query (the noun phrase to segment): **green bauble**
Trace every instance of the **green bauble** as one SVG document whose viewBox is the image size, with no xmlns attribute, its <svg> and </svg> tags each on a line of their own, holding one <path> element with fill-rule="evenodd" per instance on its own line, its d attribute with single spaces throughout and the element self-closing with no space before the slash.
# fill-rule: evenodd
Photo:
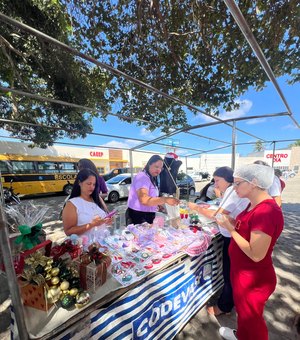
<svg viewBox="0 0 300 340">
<path fill-rule="evenodd" d="M 70 288 L 68 289 L 74 288 L 78 288 L 79 290 L 80 286 L 80 279 L 75 277 L 76 278 L 72 278 L 69 280 L 70 286 Z"/>
<path fill-rule="evenodd" d="M 71 277 L 71 272 L 70 270 L 65 268 L 66 269 L 62 269 L 59 275 L 59 276 L 61 280 L 65 280 L 69 281 Z"/>
<path fill-rule="evenodd" d="M 39 264 L 35 269 L 36 274 L 43 274 L 44 272 L 44 267 L 43 266 Z"/>
<path fill-rule="evenodd" d="M 65 295 L 61 300 L 61 306 L 66 309 L 67 309 L 73 306 L 74 305 L 76 300 L 75 297 L 72 296 L 68 294 L 69 295 Z"/>
</svg>

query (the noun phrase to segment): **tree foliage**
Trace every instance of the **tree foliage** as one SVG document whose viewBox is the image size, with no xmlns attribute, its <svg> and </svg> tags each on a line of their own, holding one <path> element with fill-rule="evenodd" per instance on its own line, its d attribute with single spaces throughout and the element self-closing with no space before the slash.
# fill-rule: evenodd
<svg viewBox="0 0 300 340">
<path fill-rule="evenodd" d="M 87 106 L 107 108 L 104 88 L 109 79 L 108 75 L 99 70 L 75 58 L 71 55 L 50 44 L 14 27 L 1 23 L 2 29 L 0 35 L 0 64 L 1 84 L 48 97 Z M 38 145 L 45 147 L 52 144 L 54 140 L 67 136 L 72 138 L 85 137 L 88 132 L 92 131 L 91 118 L 95 113 L 90 116 L 77 109 L 32 99 L 19 97 L 10 93 L 1 95 L 1 118 L 23 121 L 35 124 L 40 124 L 55 128 L 62 127 L 68 131 L 44 128 L 40 126 L 27 126 L 0 124 L 17 137 L 28 138 Z M 67 44 L 71 44 L 71 30 L 70 21 L 67 15 L 65 7 L 55 0 L 50 1 L 26 0 L 22 1 L 12 0 L 0 0 L 0 6 L 1 12 L 27 24 Z"/>
<path fill-rule="evenodd" d="M 259 140 L 255 143 L 254 148 L 254 152 L 260 152 L 265 150 L 264 143 L 263 145 L 262 141 Z"/>
<path fill-rule="evenodd" d="M 298 140 L 297 140 L 293 143 L 289 145 L 288 144 L 288 148 L 292 148 L 294 146 L 300 146 L 300 139 Z"/>
<path fill-rule="evenodd" d="M 16 1 L 0 0 L 1 4 L 6 4 L 3 12 L 17 18 L 58 39 L 78 47 L 82 51 L 168 94 L 218 115 L 218 109 L 230 110 L 236 107 L 236 98 L 242 94 L 251 86 L 261 90 L 267 79 L 252 51 L 231 15 L 222 1 L 187 0 L 183 1 L 167 0 L 116 0 L 70 0 L 50 1 L 26 0 L 22 2 Z M 59 51 L 52 46 L 52 53 L 47 57 L 48 45 L 18 31 L 18 39 L 9 30 L 5 37 L 23 55 L 34 50 L 34 58 L 25 60 L 13 51 L 9 51 L 21 67 L 18 71 L 21 78 L 25 67 L 27 82 L 25 86 L 21 83 L 18 76 L 3 53 L 0 58 L 8 63 L 5 72 L 13 80 L 15 87 L 36 87 L 41 78 L 43 91 L 54 97 L 101 107 L 117 102 L 113 109 L 118 113 L 128 117 L 141 118 L 149 122 L 149 128 L 153 129 L 157 125 L 172 127 L 187 125 L 186 108 L 134 84 L 121 77 L 109 78 L 108 74 Z M 257 1 L 238 1 L 239 6 L 277 77 L 286 74 L 290 75 L 290 83 L 299 81 L 299 37 L 298 33 L 300 4 L 298 0 L 283 1 L 279 0 Z M 67 70 L 64 76 L 59 78 L 61 87 L 57 90 L 54 84 L 45 76 L 57 71 L 60 75 L 63 69 Z M 71 124 L 86 122 L 83 126 L 87 132 L 90 127 L 85 117 L 77 112 Z M 62 114 L 56 106 L 55 114 L 59 122 Z M 30 44 L 28 50 L 23 51 L 24 40 Z M 91 95 L 79 89 L 93 88 Z M 28 11 L 37 7 L 38 11 L 32 15 Z M 80 71 L 82 75 L 79 80 L 75 77 Z M 68 114 L 64 124 L 70 124 Z M 44 109 L 39 114 L 44 120 Z M 53 135 L 54 139 L 60 136 Z"/>
</svg>

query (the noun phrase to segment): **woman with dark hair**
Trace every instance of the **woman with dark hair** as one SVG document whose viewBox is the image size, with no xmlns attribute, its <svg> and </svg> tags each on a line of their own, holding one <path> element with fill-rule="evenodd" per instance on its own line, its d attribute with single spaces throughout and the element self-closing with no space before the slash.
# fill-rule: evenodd
<svg viewBox="0 0 300 340">
<path fill-rule="evenodd" d="M 105 182 L 103 178 L 98 173 L 98 171 L 94 163 L 91 160 L 84 158 L 82 159 L 80 159 L 78 163 L 78 169 L 79 171 L 86 168 L 91 170 L 95 172 L 98 176 L 98 186 L 100 201 L 103 208 L 107 213 L 109 212 L 107 207 L 104 201 L 104 198 L 106 198 L 108 193 L 108 190 Z"/>
<path fill-rule="evenodd" d="M 77 175 L 70 198 L 67 203 L 63 211 L 63 224 L 66 235 L 77 234 L 77 235 L 86 234 L 91 234 L 88 232 L 96 227 L 112 224 L 111 218 L 106 218 L 106 213 L 104 210 L 99 198 L 98 177 L 96 173 L 89 169 L 82 169 Z"/>
<path fill-rule="evenodd" d="M 198 197 L 196 198 L 194 202 L 196 203 L 200 203 L 200 201 L 205 202 L 210 201 L 216 198 L 217 198 L 217 196 L 215 192 L 215 182 L 214 177 L 209 183 L 204 186 L 200 192 Z"/>
<path fill-rule="evenodd" d="M 78 163 L 78 169 L 79 171 L 83 169 L 87 168 L 93 171 L 97 174 L 98 174 L 98 171 L 95 165 L 91 160 L 84 158 L 82 159 L 80 159 Z M 107 196 L 108 190 L 105 182 L 102 176 L 98 175 L 99 194 L 102 199 L 106 198 Z M 103 205 L 103 202 L 102 203 Z"/>
<path fill-rule="evenodd" d="M 245 209 L 249 202 L 249 200 L 244 198 L 239 198 L 233 189 L 232 185 L 233 183 L 233 170 L 229 167 L 224 166 L 216 169 L 213 175 L 215 186 L 222 194 L 218 212 L 227 215 L 233 220 L 239 213 Z M 230 234 L 226 229 L 219 226 L 219 229 L 224 241 L 223 246 L 223 271 L 224 285 L 220 296 L 216 304 L 207 308 L 209 314 L 217 316 L 226 313 L 230 313 L 234 305 L 230 276 L 230 261 L 228 251 L 231 239 Z M 213 210 L 202 207 L 194 203 L 189 203 L 189 208 L 197 211 L 201 214 L 208 218 L 214 219 L 216 212 Z"/>
<path fill-rule="evenodd" d="M 159 197 L 159 192 L 157 178 L 163 167 L 163 159 L 158 155 L 153 155 L 148 161 L 143 171 L 142 171 L 135 176 L 131 185 L 129 194 L 127 214 L 133 224 L 139 224 L 146 222 L 152 224 L 155 217 L 155 212 L 157 211 L 158 205 L 164 204 L 175 205 L 179 204 L 179 200 L 173 197 Z"/>
</svg>

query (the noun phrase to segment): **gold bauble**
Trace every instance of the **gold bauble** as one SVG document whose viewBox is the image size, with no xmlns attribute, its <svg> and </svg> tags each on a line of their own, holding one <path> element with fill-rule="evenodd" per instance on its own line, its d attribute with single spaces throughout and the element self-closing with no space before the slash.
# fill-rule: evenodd
<svg viewBox="0 0 300 340">
<path fill-rule="evenodd" d="M 44 271 L 47 272 L 48 272 L 52 270 L 52 266 L 50 265 L 46 265 L 48 266 L 44 267 Z"/>
<path fill-rule="evenodd" d="M 61 292 L 60 288 L 54 287 L 52 287 L 48 290 L 47 295 L 47 299 L 48 299 L 50 303 L 54 303 L 58 301 L 60 297 L 61 293 Z"/>
<path fill-rule="evenodd" d="M 71 290 L 70 288 L 69 294 L 72 296 L 76 296 L 78 293 L 78 289 L 76 288 L 72 288 Z"/>
<path fill-rule="evenodd" d="M 48 281 L 52 279 L 50 278 L 52 278 L 50 273 L 47 273 L 46 277 L 45 275 L 45 280 Z"/>
<path fill-rule="evenodd" d="M 51 273 L 52 276 L 55 277 L 59 274 L 60 269 L 56 267 L 57 268 L 52 268 Z"/>
<path fill-rule="evenodd" d="M 62 291 L 67 290 L 68 290 L 68 289 L 70 285 L 68 281 L 64 280 L 60 285 L 61 290 L 64 290 Z"/>
<path fill-rule="evenodd" d="M 51 278 L 51 284 L 53 285 L 57 285 L 58 284 L 60 280 L 59 281 L 59 277 L 55 276 Z"/>
</svg>

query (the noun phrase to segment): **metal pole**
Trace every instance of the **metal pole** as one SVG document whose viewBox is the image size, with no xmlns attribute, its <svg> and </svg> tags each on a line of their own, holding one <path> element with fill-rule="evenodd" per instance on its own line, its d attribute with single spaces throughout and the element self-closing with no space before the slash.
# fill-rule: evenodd
<svg viewBox="0 0 300 340">
<path fill-rule="evenodd" d="M 0 205 L 0 246 L 2 250 L 3 258 L 9 289 L 14 310 L 15 318 L 18 330 L 18 338 L 22 340 L 28 340 L 28 335 L 26 327 L 23 309 L 16 276 L 12 259 L 8 233 L 8 228 L 5 214 L 2 205 Z"/>
<path fill-rule="evenodd" d="M 129 150 L 129 158 L 130 162 L 131 174 L 131 181 L 133 181 L 133 159 L 132 150 Z"/>
<path fill-rule="evenodd" d="M 185 162 L 186 170 L 185 171 L 187 175 L 187 169 L 188 171 L 187 166 L 187 156 L 185 156 Z"/>
<path fill-rule="evenodd" d="M 189 185 L 188 180 L 186 184 L 187 196 L 187 200 L 189 200 Z M 187 156 L 185 156 L 185 163 L 186 169 L 185 173 L 187 174 L 188 170 L 187 161 Z M 176 179 L 175 180 L 176 182 Z"/>
<path fill-rule="evenodd" d="M 271 67 L 266 58 L 246 20 L 237 4 L 234 0 L 223 0 L 230 11 L 233 17 L 247 41 L 261 65 L 266 74 L 274 86 L 277 92 L 288 111 L 290 117 L 298 128 L 300 128 L 299 123 L 295 119 L 292 114 L 292 112 L 286 99 L 277 81 L 274 73 Z"/>
<path fill-rule="evenodd" d="M 236 123 L 237 122 L 233 121 L 232 132 L 232 154 L 231 163 L 231 167 L 234 171 L 235 165 L 235 161 L 236 145 Z"/>
<path fill-rule="evenodd" d="M 272 167 L 274 167 L 274 159 L 275 153 L 276 143 L 277 142 L 273 141 L 273 148 L 272 163 Z"/>
</svg>

